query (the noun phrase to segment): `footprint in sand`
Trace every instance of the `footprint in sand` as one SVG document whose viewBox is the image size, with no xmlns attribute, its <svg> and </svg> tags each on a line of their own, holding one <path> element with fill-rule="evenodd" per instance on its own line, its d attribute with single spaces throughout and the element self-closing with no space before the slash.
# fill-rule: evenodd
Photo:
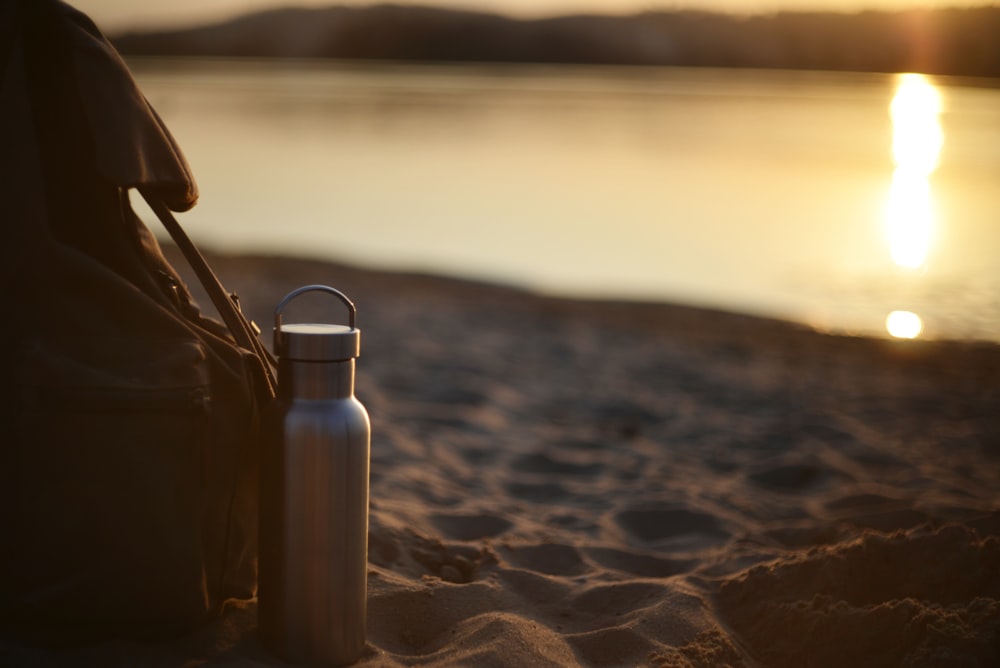
<svg viewBox="0 0 1000 668">
<path fill-rule="evenodd" d="M 503 517 L 486 514 L 436 514 L 431 517 L 431 521 L 442 533 L 446 537 L 451 539 L 467 541 L 493 537 L 502 533 L 511 527 L 512 523 Z"/>
<path fill-rule="evenodd" d="M 555 502 L 572 496 L 572 492 L 559 481 L 547 479 L 549 477 L 558 477 L 564 480 L 595 477 L 605 473 L 605 465 L 597 462 L 578 462 L 541 453 L 530 453 L 516 458 L 511 464 L 511 469 L 519 474 L 538 474 L 538 477 L 528 476 L 529 480 L 521 480 L 509 483 L 506 487 L 509 494 L 515 498 L 536 503 Z"/>
<path fill-rule="evenodd" d="M 763 469 L 749 475 L 749 480 L 756 486 L 776 492 L 793 493 L 818 489 L 837 482 L 849 480 L 850 476 L 834 468 L 812 464 L 793 464 L 789 465 L 779 465 Z"/>
<path fill-rule="evenodd" d="M 668 585 L 664 583 L 633 581 L 602 584 L 587 587 L 573 598 L 572 609 L 578 612 L 618 617 L 662 602 L 664 595 L 668 590 Z"/>
<path fill-rule="evenodd" d="M 687 538 L 714 543 L 724 542 L 730 534 L 721 526 L 716 518 L 708 514 L 681 508 L 651 509 L 640 508 L 624 510 L 618 513 L 615 519 L 619 526 L 633 537 L 649 544 L 670 539 Z"/>
<path fill-rule="evenodd" d="M 868 509 L 898 504 L 899 500 L 877 494 L 867 493 L 848 495 L 835 499 L 824 504 L 828 510 L 836 511 L 862 509 Z"/>
<path fill-rule="evenodd" d="M 540 453 L 534 453 L 520 456 L 511 464 L 514 471 L 552 475 L 585 476 L 593 476 L 598 475 L 604 471 L 604 465 L 600 463 L 578 463 L 556 458 Z"/>
<path fill-rule="evenodd" d="M 569 545 L 549 543 L 530 545 L 513 547 L 509 546 L 501 551 L 513 566 L 551 575 L 564 576 L 573 576 L 583 574 L 591 569 L 581 556 L 577 549 Z"/>
<path fill-rule="evenodd" d="M 667 577 L 689 571 L 697 564 L 694 560 L 671 559 L 611 548 L 596 547 L 585 550 L 586 555 L 593 561 L 606 568 L 645 578 L 654 578 Z"/>
<path fill-rule="evenodd" d="M 529 483 L 523 482 L 513 482 L 506 485 L 507 492 L 516 499 L 538 503 L 554 502 L 571 496 L 571 492 L 562 485 L 556 482 Z"/>
</svg>

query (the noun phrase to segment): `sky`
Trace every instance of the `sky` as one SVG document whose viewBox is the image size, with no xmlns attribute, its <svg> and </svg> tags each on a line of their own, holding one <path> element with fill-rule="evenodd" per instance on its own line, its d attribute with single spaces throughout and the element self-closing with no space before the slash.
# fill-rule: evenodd
<svg viewBox="0 0 1000 668">
<path fill-rule="evenodd" d="M 537 17 L 579 12 L 609 13 L 630 13 L 647 10 L 688 8 L 745 13 L 763 13 L 785 9 L 811 9 L 837 11 L 854 11 L 864 9 L 900 9 L 918 7 L 992 4 L 987 0 L 393 0 L 395 4 L 418 4 L 488 11 L 523 17 Z M 293 6 L 364 5 L 376 2 L 353 0 L 66 0 L 72 5 L 85 12 L 107 33 L 130 28 L 179 27 L 223 19 L 250 11 L 284 5 Z"/>
</svg>

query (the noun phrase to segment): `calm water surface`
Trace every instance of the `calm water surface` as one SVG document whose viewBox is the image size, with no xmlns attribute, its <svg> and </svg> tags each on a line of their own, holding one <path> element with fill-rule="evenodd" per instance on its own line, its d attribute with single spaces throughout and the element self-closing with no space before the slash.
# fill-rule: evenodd
<svg viewBox="0 0 1000 668">
<path fill-rule="evenodd" d="M 142 88 L 182 145 L 202 189 L 201 202 L 182 218 L 195 239 L 216 250 L 272 252 L 332 259 L 391 269 L 413 269 L 507 283 L 554 294 L 684 302 L 791 319 L 824 329 L 886 334 L 887 318 L 897 335 L 1000 340 L 1000 89 L 920 76 L 603 67 L 461 66 L 182 60 L 138 60 L 129 62 Z"/>
</svg>

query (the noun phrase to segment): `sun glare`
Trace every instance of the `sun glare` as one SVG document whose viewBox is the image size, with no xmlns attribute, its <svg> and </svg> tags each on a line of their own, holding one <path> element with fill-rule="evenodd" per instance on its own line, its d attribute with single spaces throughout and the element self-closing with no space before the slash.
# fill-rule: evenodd
<svg viewBox="0 0 1000 668">
<path fill-rule="evenodd" d="M 941 111 L 941 99 L 938 90 L 924 75 L 904 73 L 901 77 L 889 109 L 893 125 L 893 139 L 892 150 L 896 166 L 886 208 L 886 224 L 891 256 L 896 265 L 914 269 L 921 267 L 926 261 L 932 241 L 934 224 L 930 175 L 937 168 L 944 137 L 939 118 Z"/>
<path fill-rule="evenodd" d="M 907 311 L 893 311 L 886 317 L 886 329 L 892 337 L 903 339 L 914 339 L 918 337 L 923 329 L 923 323 L 921 318 L 917 314 Z"/>
<path fill-rule="evenodd" d="M 941 99 L 938 90 L 923 74 L 903 74 L 900 78 L 894 97 L 890 105 L 890 113 L 893 124 L 893 155 L 898 168 L 916 172 L 927 176 L 936 169 L 943 140 L 943 132 L 938 119 L 941 112 Z"/>
<path fill-rule="evenodd" d="M 890 254 L 896 264 L 903 267 L 915 269 L 923 265 L 929 252 L 933 228 L 931 192 L 929 181 L 926 177 L 907 170 L 897 169 L 894 174 L 887 205 L 886 220 Z"/>
</svg>

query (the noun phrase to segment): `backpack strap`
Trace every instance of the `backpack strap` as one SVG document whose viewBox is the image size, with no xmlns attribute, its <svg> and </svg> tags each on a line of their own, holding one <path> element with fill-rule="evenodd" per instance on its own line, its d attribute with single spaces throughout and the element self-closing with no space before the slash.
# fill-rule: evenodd
<svg viewBox="0 0 1000 668">
<path fill-rule="evenodd" d="M 228 293 L 201 253 L 184 231 L 177 220 L 161 200 L 140 187 L 139 192 L 164 226 L 183 254 L 212 301 L 217 311 L 238 344 L 255 355 L 259 359 L 272 397 L 276 394 L 277 385 L 273 369 L 276 365 L 275 359 L 263 345 L 258 337 L 259 329 L 242 313 L 236 293 Z"/>
</svg>

